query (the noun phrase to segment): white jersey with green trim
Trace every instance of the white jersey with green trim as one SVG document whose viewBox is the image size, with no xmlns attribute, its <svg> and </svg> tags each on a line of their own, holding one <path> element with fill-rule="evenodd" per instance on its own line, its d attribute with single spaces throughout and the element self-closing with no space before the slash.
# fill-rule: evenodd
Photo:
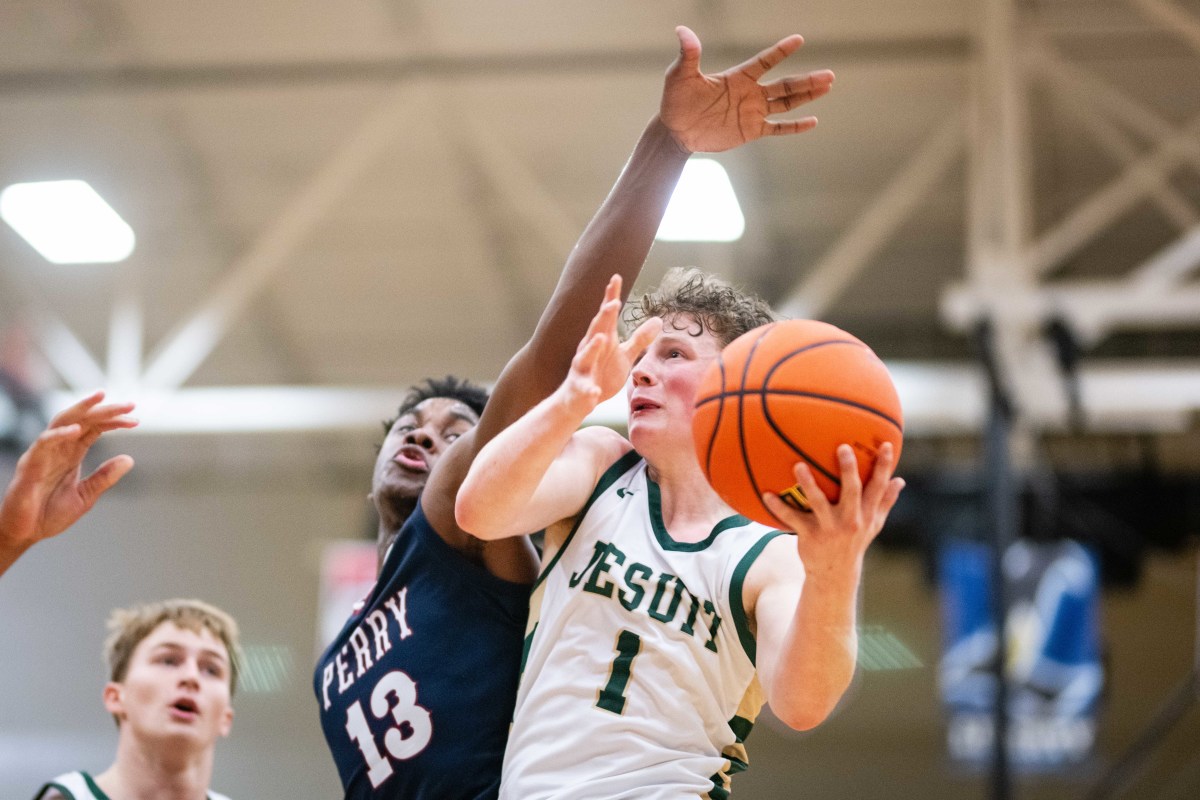
<svg viewBox="0 0 1200 800">
<path fill-rule="evenodd" d="M 109 796 L 100 789 L 90 774 L 82 771 L 76 771 L 58 776 L 48 783 L 35 795 L 34 800 L 110 800 Z M 210 791 L 206 793 L 207 800 L 231 800 L 224 795 Z"/>
<path fill-rule="evenodd" d="M 503 770 L 500 800 L 654 798 L 727 797 L 731 775 L 746 768 L 744 741 L 765 699 L 754 666 L 755 646 L 743 609 L 742 586 L 751 565 L 772 538 L 784 534 L 735 515 L 720 522 L 703 542 L 673 542 L 662 521 L 659 490 L 637 452 L 630 452 L 606 471 L 561 547 L 544 553 L 544 567 L 533 592 L 522 677 Z"/>
</svg>

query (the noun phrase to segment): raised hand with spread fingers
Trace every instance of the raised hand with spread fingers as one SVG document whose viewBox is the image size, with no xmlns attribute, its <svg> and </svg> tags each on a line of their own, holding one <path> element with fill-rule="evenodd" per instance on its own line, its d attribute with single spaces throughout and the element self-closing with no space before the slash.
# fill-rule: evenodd
<svg viewBox="0 0 1200 800">
<path fill-rule="evenodd" d="M 137 421 L 127 415 L 135 408 L 132 403 L 102 404 L 105 393 L 98 391 L 78 402 L 54 417 L 47 428 L 18 460 L 16 470 L 0 504 L 0 574 L 4 573 L 24 552 L 38 542 L 61 533 L 81 518 L 101 496 L 133 468 L 133 459 L 127 455 L 119 455 L 107 460 L 86 478 L 82 478 L 82 463 L 91 446 L 106 432 L 137 426 Z"/>
<path fill-rule="evenodd" d="M 787 112 L 828 93 L 834 81 L 834 72 L 825 69 L 759 83 L 762 77 L 802 46 L 804 38 L 794 33 L 738 65 L 719 73 L 705 75 L 700 68 L 701 44 L 695 33 L 684 25 L 676 28 L 681 53 L 668 69 L 660 109 L 660 118 L 682 148 L 689 152 L 720 152 L 766 136 L 797 134 L 811 129 L 818 123 L 815 117 L 775 120 L 769 117 Z"/>
</svg>

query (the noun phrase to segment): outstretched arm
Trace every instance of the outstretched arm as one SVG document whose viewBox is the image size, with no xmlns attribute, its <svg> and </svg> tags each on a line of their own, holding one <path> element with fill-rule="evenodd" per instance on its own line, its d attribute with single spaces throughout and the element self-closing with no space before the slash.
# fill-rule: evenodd
<svg viewBox="0 0 1200 800">
<path fill-rule="evenodd" d="M 660 318 L 648 319 L 622 343 L 617 335 L 617 321 L 621 308 L 619 276 L 614 276 L 606 289 L 605 298 L 575 354 L 568 375 L 561 385 L 548 397 L 486 444 L 474 461 L 458 493 L 454 510 L 460 528 L 482 539 L 500 539 L 539 530 L 580 511 L 604 469 L 630 449 L 629 443 L 617 433 L 605 428 L 578 429 L 585 417 L 601 402 L 621 390 L 635 360 L 661 330 Z"/>
<path fill-rule="evenodd" d="M 834 73 L 824 70 L 760 84 L 758 79 L 802 46 L 801 36 L 791 35 L 737 66 L 712 75 L 701 72 L 701 42 L 691 30 L 681 25 L 676 31 L 681 51 L 666 73 L 659 114 L 648 125 L 614 187 L 570 254 L 557 286 L 528 344 L 512 359 L 501 376 L 476 438 L 485 441 L 551 392 L 565 376 L 574 354 L 574 345 L 584 333 L 590 313 L 611 275 L 620 275 L 624 280 L 623 301 L 639 274 L 683 166 L 691 152 L 722 152 L 766 136 L 796 134 L 813 128 L 816 118 L 776 121 L 768 117 L 788 111 L 829 92 Z"/>
<path fill-rule="evenodd" d="M 70 527 L 90 509 L 101 495 L 119 481 L 133 467 L 133 460 L 127 455 L 117 456 L 106 461 L 86 479 L 81 478 L 82 461 L 90 448 L 106 431 L 133 427 L 138 423 L 126 415 L 133 409 L 133 403 L 100 405 L 104 392 L 97 392 L 55 416 L 48 427 L 19 459 L 14 476 L 0 504 L 0 574 L 4 573 L 23 553 L 39 541 L 55 536 Z"/>
<path fill-rule="evenodd" d="M 864 555 L 872 540 L 878 535 L 905 482 L 891 476 L 895 463 L 891 444 L 881 446 L 872 476 L 865 488 L 859 480 L 854 452 L 847 444 L 838 449 L 843 489 L 838 504 L 828 502 L 805 465 L 796 465 L 796 479 L 812 506 L 811 514 L 795 510 L 771 493 L 763 497 L 770 511 L 797 533 L 794 544 L 788 536 L 774 540 L 751 570 L 747 583 L 750 591 L 757 591 L 752 612 L 758 644 L 758 664 L 764 688 L 773 712 L 792 727 L 803 730 L 816 726 L 830 714 L 852 681 L 857 657 L 857 603 Z"/>
<path fill-rule="evenodd" d="M 794 134 L 812 128 L 814 118 L 778 122 L 767 119 L 827 93 L 834 75 L 826 70 L 760 84 L 759 79 L 802 45 L 800 36 L 789 36 L 742 64 L 719 73 L 705 75 L 700 68 L 701 44 L 693 32 L 682 26 L 676 30 L 681 51 L 666 73 L 660 110 L 645 130 L 612 190 L 570 254 L 558 284 L 529 342 L 517 353 L 502 372 L 479 426 L 450 450 L 431 478 L 421 503 L 435 528 L 454 539 L 453 499 L 476 453 L 484 444 L 554 390 L 566 374 L 574 354 L 574 347 L 587 328 L 589 313 L 611 275 L 621 275 L 626 287 L 632 286 L 647 255 L 673 189 L 690 153 L 723 151 L 764 136 Z"/>
</svg>

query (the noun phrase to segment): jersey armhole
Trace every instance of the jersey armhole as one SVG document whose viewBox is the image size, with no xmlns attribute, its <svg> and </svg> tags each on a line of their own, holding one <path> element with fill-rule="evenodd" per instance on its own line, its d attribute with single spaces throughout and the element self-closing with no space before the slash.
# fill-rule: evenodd
<svg viewBox="0 0 1200 800">
<path fill-rule="evenodd" d="M 764 535 L 752 545 L 736 566 L 731 579 L 729 602 L 739 640 L 752 665 L 756 664 L 756 640 L 751 630 L 745 609 L 743 592 L 746 576 L 757 559 L 769 543 L 779 536 L 788 535 L 782 531 L 773 531 Z"/>
<path fill-rule="evenodd" d="M 542 570 L 531 590 L 536 590 L 542 583 L 570 544 L 576 532 L 595 501 L 623 475 L 642 459 L 636 451 L 631 449 L 607 468 L 598 481 L 587 501 L 577 516 L 571 530 L 566 536 L 552 558 Z"/>
</svg>

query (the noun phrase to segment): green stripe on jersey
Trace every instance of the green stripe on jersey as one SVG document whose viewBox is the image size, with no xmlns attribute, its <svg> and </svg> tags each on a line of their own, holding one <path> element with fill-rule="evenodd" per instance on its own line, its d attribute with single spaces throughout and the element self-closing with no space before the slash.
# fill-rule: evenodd
<svg viewBox="0 0 1200 800">
<path fill-rule="evenodd" d="M 707 549 L 721 532 L 730 528 L 746 526 L 750 523 L 749 519 L 740 515 L 733 515 L 718 522 L 704 540 L 697 542 L 677 542 L 669 535 L 662 517 L 661 504 L 661 489 L 647 474 L 646 480 L 649 494 L 648 502 L 652 527 L 658 542 L 664 550 L 682 552 L 697 552 Z"/>
<path fill-rule="evenodd" d="M 533 626 L 525 638 L 523 644 L 521 661 L 520 666 L 520 674 L 523 675 L 530 650 L 539 623 L 535 622 Z"/>
<path fill-rule="evenodd" d="M 86 772 L 82 772 L 81 774 L 89 788 L 95 795 L 98 800 L 109 800 L 108 796 L 105 794 L 95 782 L 91 775 Z"/>
<path fill-rule="evenodd" d="M 724 787 L 724 777 L 721 772 L 710 777 L 713 787 L 709 792 L 707 796 L 710 800 L 727 800 L 731 793 Z"/>
<path fill-rule="evenodd" d="M 597 483 L 588 500 L 578 514 L 574 526 L 552 559 L 543 570 L 531 590 L 536 589 L 545 579 L 567 548 L 591 506 L 604 492 L 635 464 L 641 460 L 641 456 L 634 450 L 631 450 L 607 468 Z"/>
<path fill-rule="evenodd" d="M 785 534 L 781 531 L 773 531 L 765 535 L 748 550 L 735 569 L 730 584 L 730 606 L 738 636 L 745 652 L 752 664 L 756 664 L 756 642 L 750 628 L 744 608 L 743 595 L 743 586 L 746 576 L 754 562 L 771 540 Z"/>
<path fill-rule="evenodd" d="M 737 743 L 744 743 L 748 737 L 754 725 L 752 720 L 739 716 L 735 716 L 728 722 L 729 726 L 736 738 Z"/>
</svg>

